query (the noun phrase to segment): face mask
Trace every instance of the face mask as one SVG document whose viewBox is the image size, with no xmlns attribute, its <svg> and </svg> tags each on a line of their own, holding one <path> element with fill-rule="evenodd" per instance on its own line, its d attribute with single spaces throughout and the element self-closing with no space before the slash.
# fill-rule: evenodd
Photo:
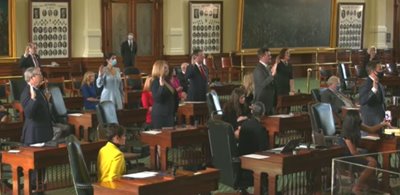
<svg viewBox="0 0 400 195">
<path fill-rule="evenodd" d="M 117 64 L 117 60 L 116 59 L 112 59 L 111 64 L 114 66 L 118 65 Z"/>
<path fill-rule="evenodd" d="M 339 91 L 341 86 L 339 85 L 337 85 L 336 88 L 337 91 Z"/>
<path fill-rule="evenodd" d="M 133 36 L 128 36 L 128 39 L 131 40 L 133 39 Z"/>
<path fill-rule="evenodd" d="M 378 79 L 382 79 L 384 77 L 384 73 L 382 72 L 376 72 L 376 77 L 377 75 Z"/>
</svg>

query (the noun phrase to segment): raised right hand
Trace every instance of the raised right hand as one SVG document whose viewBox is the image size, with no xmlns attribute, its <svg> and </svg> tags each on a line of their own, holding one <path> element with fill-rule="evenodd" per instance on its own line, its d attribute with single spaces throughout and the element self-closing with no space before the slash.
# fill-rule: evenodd
<svg viewBox="0 0 400 195">
<path fill-rule="evenodd" d="M 30 86 L 30 92 L 31 98 L 32 100 L 36 100 L 36 93 L 33 87 L 34 86 Z"/>
<path fill-rule="evenodd" d="M 105 67 L 102 65 L 100 65 L 99 69 L 98 76 L 101 76 L 104 72 L 103 68 Z"/>
<path fill-rule="evenodd" d="M 159 78 L 159 82 L 160 86 L 164 86 L 164 78 L 162 76 Z"/>
</svg>

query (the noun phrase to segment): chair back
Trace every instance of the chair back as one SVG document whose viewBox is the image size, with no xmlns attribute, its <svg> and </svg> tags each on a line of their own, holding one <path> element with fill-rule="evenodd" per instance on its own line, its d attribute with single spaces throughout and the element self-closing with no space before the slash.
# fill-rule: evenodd
<svg viewBox="0 0 400 195">
<path fill-rule="evenodd" d="M 311 121 L 315 124 L 313 125 L 312 126 L 314 131 L 320 132 L 320 131 L 326 136 L 331 136 L 335 135 L 336 132 L 335 123 L 332 111 L 331 105 L 328 103 L 318 103 L 311 106 L 311 115 L 312 119 Z"/>
<path fill-rule="evenodd" d="M 47 88 L 54 87 L 58 87 L 60 89 L 62 96 L 65 96 L 66 94 L 66 90 L 64 81 L 64 77 L 56 77 L 52 78 L 47 78 Z"/>
<path fill-rule="evenodd" d="M 221 57 L 221 64 L 222 68 L 231 68 L 232 66 L 232 62 L 230 57 Z"/>
<path fill-rule="evenodd" d="M 209 115 L 212 116 L 214 114 L 221 115 L 223 114 L 220 103 L 219 98 L 215 90 L 211 90 L 207 95 L 206 99 L 208 108 L 209 110 Z"/>
<path fill-rule="evenodd" d="M 100 102 L 96 107 L 96 112 L 99 123 L 100 124 L 108 124 L 112 123 L 119 124 L 118 120 L 117 115 L 115 104 L 111 101 L 102 101 L 104 102 Z"/>
<path fill-rule="evenodd" d="M 321 102 L 321 94 L 326 90 L 328 89 L 326 88 L 315 88 L 317 89 L 313 89 L 311 90 L 311 94 L 312 96 L 314 101 L 317 102 Z"/>
<path fill-rule="evenodd" d="M 386 69 L 385 67 L 385 73 L 389 75 L 397 76 L 399 73 L 397 67 L 397 65 L 395 64 L 389 64 L 389 63 L 385 65 Z"/>
<path fill-rule="evenodd" d="M 128 90 L 141 90 L 143 88 L 143 84 L 142 79 L 140 74 L 129 74 L 125 73 L 124 80 L 124 87 Z"/>
<path fill-rule="evenodd" d="M 60 123 L 67 124 L 67 108 L 66 108 L 62 93 L 61 92 L 60 88 L 56 86 L 52 86 L 48 88 L 51 95 L 51 100 L 52 108 L 51 106 L 52 111 L 52 115 L 53 115 L 56 122 Z"/>
<path fill-rule="evenodd" d="M 66 138 L 68 154 L 70 167 L 74 185 L 75 190 L 77 195 L 93 195 L 93 188 L 91 183 L 90 178 L 89 172 L 85 162 L 81 148 L 79 142 L 75 136 L 71 135 Z"/>
<path fill-rule="evenodd" d="M 11 94 L 12 100 L 20 101 L 20 96 L 22 92 L 27 84 L 25 80 L 23 79 L 11 79 L 10 82 Z"/>
<path fill-rule="evenodd" d="M 353 80 L 352 82 L 350 79 L 350 70 L 349 72 L 348 67 L 346 67 L 344 63 L 340 63 L 338 66 L 338 71 L 341 85 L 341 89 L 344 90 L 352 89 L 353 88 L 355 84 Z"/>
<path fill-rule="evenodd" d="M 207 66 L 209 70 L 214 70 L 215 68 L 214 62 L 214 58 L 210 55 L 204 59 L 205 65 Z"/>
<path fill-rule="evenodd" d="M 238 150 L 235 139 L 233 127 L 229 124 L 220 120 L 209 120 L 208 125 L 209 129 L 208 133 L 211 152 L 212 159 L 212 163 L 214 167 L 220 170 L 220 182 L 226 185 L 233 187 L 237 186 L 239 175 L 240 165 L 240 161 L 238 157 Z"/>
</svg>

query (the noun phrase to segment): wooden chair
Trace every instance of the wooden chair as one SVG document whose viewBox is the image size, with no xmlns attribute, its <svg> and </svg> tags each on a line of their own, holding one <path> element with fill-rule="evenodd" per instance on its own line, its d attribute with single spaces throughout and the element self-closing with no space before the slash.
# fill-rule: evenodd
<svg viewBox="0 0 400 195">
<path fill-rule="evenodd" d="M 221 65 L 222 69 L 221 76 L 221 80 L 226 81 L 224 76 L 225 74 L 225 72 L 228 76 L 228 82 L 231 82 L 233 78 L 238 78 L 239 81 L 240 79 L 240 69 L 237 69 L 239 68 L 233 66 L 231 57 L 221 57 Z M 235 76 L 237 77 L 232 77 Z"/>
<path fill-rule="evenodd" d="M 140 74 L 124 74 L 123 79 L 124 84 L 125 108 L 139 108 L 141 103 L 141 91 L 143 87 L 143 81 Z"/>
<path fill-rule="evenodd" d="M 212 81 L 219 79 L 219 75 L 218 71 L 217 71 L 214 63 L 214 59 L 212 55 L 208 55 L 207 58 L 204 59 L 205 63 L 206 67 L 207 66 L 209 73 L 209 80 Z"/>
<path fill-rule="evenodd" d="M 83 79 L 82 76 L 72 76 L 71 79 L 71 95 L 74 97 L 81 96 L 81 92 L 80 90 L 82 79 Z"/>
</svg>

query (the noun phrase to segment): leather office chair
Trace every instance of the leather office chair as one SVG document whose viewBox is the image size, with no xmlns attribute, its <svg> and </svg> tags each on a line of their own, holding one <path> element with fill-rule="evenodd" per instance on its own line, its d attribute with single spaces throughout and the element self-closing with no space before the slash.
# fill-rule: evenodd
<svg viewBox="0 0 400 195">
<path fill-rule="evenodd" d="M 208 125 L 209 129 L 208 134 L 211 152 L 212 160 L 212 165 L 216 168 L 220 170 L 220 182 L 224 184 L 243 191 L 248 187 L 253 185 L 253 179 L 251 174 L 244 174 L 244 171 L 240 167 L 240 160 L 235 138 L 233 128 L 230 124 L 220 120 L 209 120 Z"/>
<path fill-rule="evenodd" d="M 209 112 L 210 118 L 211 116 L 212 120 L 215 114 L 219 116 L 221 116 L 223 114 L 219 99 L 219 98 L 215 90 L 211 90 L 211 91 L 207 93 L 206 99 Z"/>
<path fill-rule="evenodd" d="M 11 82 L 10 83 L 11 93 L 12 100 L 20 101 L 20 95 L 24 89 L 27 84 L 25 80 L 23 79 L 13 79 L 9 81 Z"/>
<path fill-rule="evenodd" d="M 71 169 L 71 173 L 73 180 L 75 191 L 77 195 L 93 195 L 93 189 L 90 178 L 89 172 L 85 162 L 81 148 L 79 142 L 75 136 L 71 135 L 66 138 L 68 154 L 70 167 Z"/>
<path fill-rule="evenodd" d="M 321 102 L 321 94 L 326 90 L 328 89 L 326 88 L 315 88 L 317 89 L 313 89 L 311 90 L 311 94 L 312 96 L 314 101 L 317 102 Z"/>
<path fill-rule="evenodd" d="M 336 135 L 337 132 L 335 126 L 335 122 L 332 110 L 331 105 L 327 103 L 317 103 L 312 105 L 311 106 L 311 113 L 310 115 L 312 124 L 313 134 L 313 138 L 314 138 L 318 137 L 320 133 L 324 136 L 324 140 L 328 143 L 332 144 L 337 142 L 338 137 Z"/>
<path fill-rule="evenodd" d="M 52 112 L 55 122 L 60 123 L 67 124 L 67 111 L 63 97 L 62 93 L 59 87 L 55 86 L 51 86 L 53 87 L 49 87 L 49 92 L 51 95 Z"/>
<path fill-rule="evenodd" d="M 341 89 L 343 93 L 352 94 L 354 94 L 356 89 L 357 78 L 353 78 L 351 77 L 349 69 L 342 63 L 341 62 L 338 66 L 338 72 L 340 80 L 341 85 Z"/>
</svg>

